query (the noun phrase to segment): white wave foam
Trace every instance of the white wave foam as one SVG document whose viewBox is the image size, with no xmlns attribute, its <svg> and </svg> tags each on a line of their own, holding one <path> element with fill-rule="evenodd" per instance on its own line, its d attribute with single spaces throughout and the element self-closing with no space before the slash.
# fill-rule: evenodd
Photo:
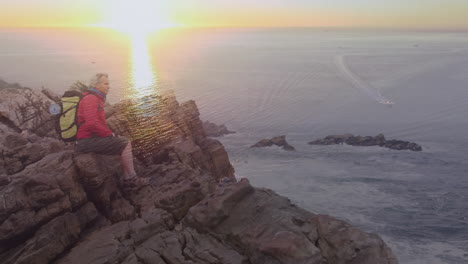
<svg viewBox="0 0 468 264">
<path fill-rule="evenodd" d="M 365 82 L 358 76 L 350 70 L 346 63 L 346 58 L 345 60 L 346 55 L 338 55 L 335 60 L 338 68 L 342 74 L 347 80 L 351 82 L 354 88 L 365 94 L 379 103 L 386 105 L 393 105 L 394 103 L 382 95 L 379 90 L 375 89 Z"/>
</svg>

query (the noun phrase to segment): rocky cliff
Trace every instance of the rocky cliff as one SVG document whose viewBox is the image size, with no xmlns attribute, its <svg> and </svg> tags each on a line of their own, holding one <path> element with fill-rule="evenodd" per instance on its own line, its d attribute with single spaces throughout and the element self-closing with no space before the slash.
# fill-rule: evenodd
<svg viewBox="0 0 468 264">
<path fill-rule="evenodd" d="M 150 177 L 151 184 L 135 192 L 124 193 L 118 185 L 121 171 L 118 157 L 75 153 L 72 145 L 67 145 L 54 138 L 53 123 L 54 117 L 48 114 L 47 109 L 56 96 L 2 83 L 0 87 L 0 220 L 0 263 L 162 263 L 237 263 L 241 264 L 310 263 L 348 263 L 357 264 L 398 263 L 391 251 L 377 235 L 363 232 L 340 220 L 306 211 L 270 190 L 252 187 L 246 179 L 237 181 L 225 150 L 219 141 L 206 137 L 195 102 L 178 103 L 173 94 L 156 95 L 137 101 L 128 101 L 107 107 L 108 122 L 113 131 L 134 139 L 137 172 L 143 177 Z"/>
</svg>

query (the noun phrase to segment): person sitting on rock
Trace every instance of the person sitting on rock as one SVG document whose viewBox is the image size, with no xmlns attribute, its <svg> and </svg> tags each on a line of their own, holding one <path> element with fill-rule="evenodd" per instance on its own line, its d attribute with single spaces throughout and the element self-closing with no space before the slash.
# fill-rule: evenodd
<svg viewBox="0 0 468 264">
<path fill-rule="evenodd" d="M 108 74 L 102 73 L 98 73 L 91 79 L 88 90 L 84 92 L 78 108 L 77 117 L 78 130 L 77 135 L 76 151 L 86 153 L 93 153 L 107 155 L 120 155 L 123 169 L 123 174 L 122 185 L 127 190 L 137 189 L 148 184 L 148 178 L 141 178 L 137 176 L 134 168 L 131 142 L 123 137 L 117 137 L 108 127 L 106 123 L 104 108 L 104 103 L 107 95 L 110 88 Z"/>
</svg>

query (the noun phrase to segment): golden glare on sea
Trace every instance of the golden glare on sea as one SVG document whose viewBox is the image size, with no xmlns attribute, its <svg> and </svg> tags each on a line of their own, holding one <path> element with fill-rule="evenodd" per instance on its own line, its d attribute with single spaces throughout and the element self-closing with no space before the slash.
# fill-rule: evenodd
<svg viewBox="0 0 468 264">
<path fill-rule="evenodd" d="M 171 107 L 166 95 L 162 95 L 162 89 L 160 79 L 154 65 L 154 57 L 149 51 L 148 40 L 151 35 L 169 27 L 177 26 L 168 19 L 170 1 L 152 0 L 113 0 L 105 9 L 106 19 L 99 25 L 125 33 L 131 39 L 131 49 L 129 69 L 129 80 L 126 94 L 125 113 L 131 140 L 138 155 L 151 155 L 154 149 L 168 141 L 174 134 L 175 125 L 169 114 Z"/>
<path fill-rule="evenodd" d="M 129 99 L 125 107 L 125 112 L 131 139 L 134 144 L 134 150 L 141 159 L 151 155 L 156 149 L 173 139 L 177 126 L 172 119 L 170 114 L 171 110 L 171 102 L 176 98 L 172 96 L 173 99 L 168 99 L 167 91 L 163 92 L 158 78 L 158 74 L 152 63 L 147 40 L 146 35 L 132 35 L 132 41 L 130 70 L 130 79 L 126 97 Z"/>
<path fill-rule="evenodd" d="M 131 76 L 131 91 L 135 97 L 139 97 L 140 98 L 157 92 L 157 76 L 154 68 L 151 62 L 148 46 L 145 35 L 139 35 L 141 36 L 134 35 L 132 39 L 131 64 L 130 72 Z"/>
</svg>

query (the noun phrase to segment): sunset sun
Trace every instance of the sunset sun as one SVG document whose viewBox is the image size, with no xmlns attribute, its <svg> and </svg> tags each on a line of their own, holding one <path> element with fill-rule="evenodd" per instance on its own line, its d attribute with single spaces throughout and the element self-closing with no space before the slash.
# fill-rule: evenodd
<svg viewBox="0 0 468 264">
<path fill-rule="evenodd" d="M 156 31 L 160 29 L 175 26 L 170 20 L 168 15 L 169 1 L 151 0 L 135 0 L 131 1 L 127 0 L 118 0 L 116 1 L 112 1 L 112 4 L 106 7 L 107 18 L 104 24 L 108 27 L 127 33 L 133 36 L 144 36 L 149 33 Z"/>
</svg>

